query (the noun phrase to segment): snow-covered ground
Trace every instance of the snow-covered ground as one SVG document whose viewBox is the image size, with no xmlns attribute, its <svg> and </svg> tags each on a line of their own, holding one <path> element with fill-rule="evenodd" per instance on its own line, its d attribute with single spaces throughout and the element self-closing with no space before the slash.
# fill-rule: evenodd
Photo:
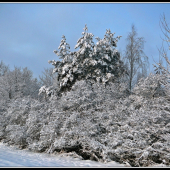
<svg viewBox="0 0 170 170">
<path fill-rule="evenodd" d="M 87 160 L 81 160 L 81 159 L 68 156 L 64 156 L 48 154 L 44 153 L 38 153 L 32 152 L 28 150 L 20 150 L 16 148 L 13 146 L 7 146 L 2 143 L 0 143 L 0 167 L 116 167 L 125 166 L 113 161 L 108 163 L 103 163 Z"/>
</svg>

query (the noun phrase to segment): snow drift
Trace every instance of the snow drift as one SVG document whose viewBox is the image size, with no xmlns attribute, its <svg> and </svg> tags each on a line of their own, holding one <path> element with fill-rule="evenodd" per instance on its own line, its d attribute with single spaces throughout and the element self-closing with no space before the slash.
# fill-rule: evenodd
<svg viewBox="0 0 170 170">
<path fill-rule="evenodd" d="M 83 160 L 72 153 L 73 154 L 62 154 L 58 155 L 43 153 L 37 153 L 31 152 L 26 149 L 22 150 L 15 148 L 14 146 L 12 147 L 7 146 L 1 143 L 0 144 L 0 167 L 117 167 L 124 166 L 120 164 L 113 161 L 108 163 L 107 164 L 93 161 L 87 160 Z"/>
</svg>

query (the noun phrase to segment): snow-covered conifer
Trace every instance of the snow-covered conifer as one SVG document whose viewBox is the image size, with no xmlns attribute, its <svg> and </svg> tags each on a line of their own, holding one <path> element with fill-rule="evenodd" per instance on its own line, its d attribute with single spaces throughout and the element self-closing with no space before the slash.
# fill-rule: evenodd
<svg viewBox="0 0 170 170">
<path fill-rule="evenodd" d="M 122 76 L 125 70 L 123 63 L 120 59 L 120 53 L 116 50 L 118 40 L 122 36 L 118 36 L 115 38 L 113 37 L 115 33 L 111 33 L 110 28 L 108 31 L 106 28 L 106 32 L 103 39 L 101 39 L 98 37 L 96 37 L 97 42 L 95 47 L 94 48 L 94 52 L 98 67 L 97 68 L 96 72 L 101 74 L 98 76 L 97 81 L 103 82 L 104 84 L 109 81 L 111 80 L 112 82 L 116 80 L 118 78 Z"/>
<path fill-rule="evenodd" d="M 69 90 L 76 81 L 81 80 L 86 80 L 92 82 L 90 83 L 99 82 L 105 84 L 110 81 L 114 82 L 116 80 L 122 76 L 125 70 L 123 63 L 120 59 L 120 53 L 116 49 L 118 39 L 122 36 L 113 37 L 114 35 L 110 30 L 106 30 L 106 35 L 105 33 L 104 39 L 96 38 L 98 41 L 95 46 L 93 39 L 94 34 L 88 32 L 87 24 L 85 25 L 84 32 L 82 32 L 82 37 L 78 39 L 75 49 L 79 48 L 78 51 L 72 52 L 69 53 L 69 48 L 64 35 L 59 47 L 60 51 L 54 51 L 57 55 L 61 56 L 62 61 L 57 61 L 53 60 L 48 62 L 55 66 L 53 72 L 58 72 L 58 79 L 60 86 L 60 91 L 65 91 Z"/>
<path fill-rule="evenodd" d="M 66 43 L 66 39 L 64 35 L 61 37 L 64 39 L 62 39 L 58 48 L 59 49 L 61 49 L 59 51 L 55 50 L 53 52 L 58 56 L 60 56 L 60 59 L 63 59 L 62 62 L 71 62 L 70 53 L 70 49 L 69 51 L 70 47 L 68 43 Z"/>
<path fill-rule="evenodd" d="M 57 80 L 58 78 L 60 88 L 67 87 L 70 81 L 71 82 L 73 78 L 73 76 L 71 74 L 70 68 L 71 70 L 72 55 L 70 53 L 70 47 L 68 43 L 66 43 L 66 39 L 64 35 L 61 37 L 64 39 L 62 39 L 60 44 L 58 48 L 59 49 L 60 49 L 59 51 L 55 50 L 54 51 L 55 54 L 61 57 L 59 58 L 63 60 L 61 61 L 59 61 L 51 60 L 47 62 L 51 63 L 55 68 L 53 70 L 54 74 L 55 72 L 59 73 L 57 75 Z"/>
</svg>

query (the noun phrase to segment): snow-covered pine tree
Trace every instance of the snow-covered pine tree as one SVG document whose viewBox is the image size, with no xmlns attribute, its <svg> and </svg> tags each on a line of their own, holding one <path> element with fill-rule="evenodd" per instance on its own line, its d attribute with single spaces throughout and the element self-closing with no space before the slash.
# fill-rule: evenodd
<svg viewBox="0 0 170 170">
<path fill-rule="evenodd" d="M 116 50 L 118 40 L 122 36 L 118 36 L 115 38 L 113 37 L 115 33 L 111 33 L 110 28 L 108 31 L 106 28 L 106 32 L 103 39 L 96 37 L 97 42 L 95 47 L 94 48 L 95 60 L 96 58 L 97 63 L 97 67 L 95 73 L 98 73 L 97 77 L 97 81 L 100 82 L 104 83 L 104 84 L 111 80 L 113 82 L 123 75 L 124 72 L 125 74 L 125 68 L 123 63 L 120 59 L 120 53 Z"/>
<path fill-rule="evenodd" d="M 57 61 L 53 60 L 48 62 L 55 66 L 53 71 L 58 73 L 58 80 L 60 84 L 60 91 L 66 91 L 70 89 L 74 83 L 78 80 L 86 80 L 91 83 L 97 82 L 101 83 L 106 84 L 110 81 L 113 82 L 122 76 L 125 72 L 125 68 L 123 63 L 120 59 L 120 53 L 116 49 L 118 40 L 122 36 L 113 37 L 114 35 L 110 30 L 106 30 L 105 38 L 101 40 L 102 39 L 96 38 L 98 41 L 96 46 L 93 41 L 93 34 L 88 32 L 87 24 L 85 25 L 84 32 L 82 32 L 82 37 L 78 39 L 75 49 L 79 48 L 79 50 L 75 52 L 69 52 L 69 46 L 66 42 L 65 36 L 64 35 L 59 47 L 60 51 L 53 51 L 59 56 L 61 56 L 62 61 Z"/>
<path fill-rule="evenodd" d="M 72 65 L 71 62 L 72 64 L 72 55 L 70 55 L 70 47 L 68 43 L 66 43 L 66 39 L 64 35 L 61 37 L 64 39 L 62 39 L 60 44 L 58 48 L 59 49 L 61 49 L 58 51 L 56 50 L 52 51 L 57 55 L 61 57 L 59 58 L 63 60 L 61 61 L 50 60 L 47 62 L 52 63 L 53 66 L 54 64 L 55 69 L 54 67 L 53 73 L 57 72 L 58 73 L 57 78 L 59 82 L 60 88 L 63 89 L 63 87 L 66 88 L 68 87 L 73 78 L 72 77 L 70 69 L 71 69 Z"/>
<path fill-rule="evenodd" d="M 75 79 L 79 80 L 86 79 L 86 80 L 90 78 L 93 79 L 92 73 L 94 72 L 96 62 L 94 57 L 93 54 L 93 50 L 94 46 L 93 37 L 94 35 L 92 33 L 88 33 L 88 30 L 87 25 L 85 25 L 84 32 L 82 32 L 82 37 L 78 39 L 77 43 L 75 47 L 75 49 L 79 48 L 79 50 L 78 51 L 74 53 L 73 58 L 73 62 L 72 64 L 73 68 L 73 72 Z"/>
</svg>

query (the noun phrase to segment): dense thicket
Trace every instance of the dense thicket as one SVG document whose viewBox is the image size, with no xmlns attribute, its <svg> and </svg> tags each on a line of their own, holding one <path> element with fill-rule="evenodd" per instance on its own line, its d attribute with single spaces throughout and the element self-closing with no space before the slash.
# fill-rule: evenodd
<svg viewBox="0 0 170 170">
<path fill-rule="evenodd" d="M 27 70 L 16 69 L 10 72 L 7 65 L 1 64 L 0 71 L 1 85 L 4 81 L 6 75 L 19 75 L 16 80 L 16 76 L 10 76 L 14 83 L 12 94 L 19 94 L 19 97 L 9 97 L 8 91 L 5 93 L 8 98 L 0 97 L 0 141 L 6 143 L 38 152 L 57 153 L 73 153 L 73 155 L 83 159 L 88 159 L 106 162 L 111 160 L 126 164 L 126 166 L 152 166 L 158 164 L 165 166 L 170 165 L 170 107 L 169 102 L 170 98 L 169 77 L 169 70 L 158 62 L 157 68 L 162 69 L 162 74 L 150 74 L 147 78 L 143 78 L 137 83 L 130 94 L 128 82 L 123 81 L 125 73 L 124 65 L 120 59 L 120 55 L 115 48 L 118 37 L 114 38 L 110 30 L 107 30 L 104 40 L 97 38 L 97 42 L 95 46 L 92 40 L 93 35 L 87 32 L 87 27 L 85 27 L 85 31 L 82 38 L 79 39 L 76 47 L 80 49 L 76 52 L 69 53 L 69 47 L 64 36 L 59 47 L 60 51 L 54 51 L 57 55 L 61 56 L 62 61 L 50 61 L 55 67 L 53 72 L 57 72 L 57 80 L 51 76 L 52 70 L 46 70 L 41 78 L 42 79 L 39 94 L 44 93 L 46 100 L 34 97 L 34 95 L 27 95 L 29 89 L 17 84 L 20 80 L 22 76 Z M 22 95 L 15 90 L 15 86 L 23 90 Z M 167 64 L 170 65 L 168 58 L 166 58 Z M 31 77 L 25 80 L 32 81 Z M 55 79 L 55 83 L 50 80 Z"/>
<path fill-rule="evenodd" d="M 87 84 L 84 80 L 76 81 L 74 90 L 67 93 L 59 98 L 53 96 L 50 100 L 45 102 L 34 100 L 29 98 L 25 98 L 14 100 L 9 104 L 5 111 L 1 111 L 0 132 L 0 141 L 13 145 L 16 145 L 21 148 L 28 148 L 33 151 L 39 152 L 56 153 L 73 153 L 74 155 L 83 159 L 88 159 L 107 162 L 112 160 L 131 165 L 132 166 L 150 166 L 162 163 L 165 165 L 169 165 L 169 147 L 170 140 L 169 135 L 170 125 L 170 108 L 169 101 L 163 97 L 157 97 L 153 98 L 135 94 L 125 97 L 124 88 L 117 89 L 114 84 L 107 89 L 100 85 L 99 88 L 94 87 L 92 91 L 91 85 Z"/>
<path fill-rule="evenodd" d="M 30 70 L 26 67 L 24 68 L 16 67 L 12 70 L 9 69 L 9 66 L 6 66 L 1 60 L 0 69 L 0 100 L 5 100 L 19 98 L 26 96 L 29 96 L 33 98 L 38 98 L 38 93 L 40 86 L 40 85 L 37 79 L 35 78 L 33 78 L 33 74 L 31 70 Z"/>
</svg>

